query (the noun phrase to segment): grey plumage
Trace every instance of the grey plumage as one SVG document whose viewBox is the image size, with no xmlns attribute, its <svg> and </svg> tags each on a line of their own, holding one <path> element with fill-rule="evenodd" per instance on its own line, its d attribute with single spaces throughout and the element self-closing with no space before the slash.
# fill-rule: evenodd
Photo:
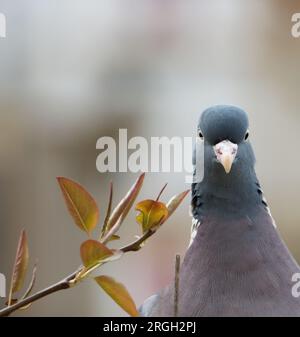
<svg viewBox="0 0 300 337">
<path fill-rule="evenodd" d="M 194 239 L 187 251 L 180 271 L 179 308 L 179 316 L 300 316 L 300 299 L 292 296 L 292 275 L 300 271 L 299 267 L 280 237 L 276 229 L 254 170 L 255 158 L 250 142 L 247 138 L 248 120 L 246 113 L 241 109 L 231 106 L 215 106 L 204 111 L 201 116 L 198 128 L 204 143 L 204 177 L 201 182 L 192 184 L 192 195 L 191 206 L 194 219 Z M 146 316 L 173 316 L 173 285 L 171 284 L 152 298 L 151 303 L 141 307 L 142 314 Z M 228 156 L 224 159 L 223 148 L 219 148 L 219 144 L 229 146 L 229 155 L 233 161 L 228 164 Z M 229 171 L 224 171 L 225 165 Z"/>
</svg>

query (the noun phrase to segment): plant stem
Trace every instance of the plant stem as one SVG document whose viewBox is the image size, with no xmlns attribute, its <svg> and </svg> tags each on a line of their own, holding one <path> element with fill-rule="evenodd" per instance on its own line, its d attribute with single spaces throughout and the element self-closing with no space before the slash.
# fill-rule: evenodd
<svg viewBox="0 0 300 337">
<path fill-rule="evenodd" d="M 77 275 L 78 271 L 77 269 L 77 271 L 69 275 L 69 276 L 55 284 L 52 285 L 28 297 L 23 299 L 16 303 L 1 310 L 0 311 L 0 317 L 8 316 L 15 311 L 44 297 L 61 290 L 70 288 L 71 286 L 69 282 Z"/>
<path fill-rule="evenodd" d="M 66 289 L 70 287 L 68 283 L 68 282 L 61 281 L 56 284 L 52 285 L 49 287 L 45 289 L 38 292 L 37 293 L 22 300 L 13 305 L 7 307 L 7 308 L 0 310 L 0 317 L 4 316 L 8 316 L 13 312 L 27 305 L 32 303 L 37 300 L 57 291 L 64 289 Z"/>
<path fill-rule="evenodd" d="M 156 199 L 156 201 L 159 201 L 159 199 L 161 196 L 163 192 L 167 186 L 167 183 L 166 183 L 161 190 L 158 195 Z"/>
<path fill-rule="evenodd" d="M 175 266 L 175 272 L 174 289 L 174 317 L 176 317 L 178 316 L 178 312 L 179 294 L 179 282 L 180 264 L 180 255 L 176 255 Z"/>
<path fill-rule="evenodd" d="M 142 235 L 139 239 L 128 245 L 123 247 L 119 249 L 124 253 L 131 251 L 137 251 L 143 246 L 141 246 L 143 242 L 155 233 L 157 231 L 153 230 L 150 229 Z"/>
<path fill-rule="evenodd" d="M 32 303 L 40 299 L 58 291 L 70 288 L 72 285 L 76 285 L 76 282 L 72 283 L 71 281 L 74 281 L 78 273 L 83 269 L 81 265 L 77 270 L 62 280 L 26 298 L 22 299 L 18 302 L 5 308 L 0 311 L 0 317 L 8 316 L 15 311 Z M 150 229 L 146 232 L 137 240 L 126 246 L 120 249 L 124 253 L 132 251 L 137 251 L 141 248 L 144 241 L 155 233 L 155 230 Z"/>
</svg>

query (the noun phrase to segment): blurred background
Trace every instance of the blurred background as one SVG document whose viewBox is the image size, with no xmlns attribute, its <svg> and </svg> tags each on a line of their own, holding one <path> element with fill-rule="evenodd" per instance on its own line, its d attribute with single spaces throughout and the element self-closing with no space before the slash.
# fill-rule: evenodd
<svg viewBox="0 0 300 337">
<path fill-rule="evenodd" d="M 109 181 L 113 180 L 115 187 L 115 204 L 124 194 L 136 178 L 137 173 L 101 174 L 96 170 L 96 140 L 102 136 L 117 137 L 119 128 L 128 128 L 129 137 L 138 136 L 192 136 L 196 134 L 196 122 L 201 111 L 212 104 L 236 104 L 248 111 L 251 124 L 251 140 L 257 156 L 257 172 L 280 232 L 296 259 L 300 262 L 300 212 L 299 201 L 300 179 L 299 172 L 300 40 L 291 36 L 291 15 L 300 10 L 295 1 L 265 0 L 191 1 L 165 0 L 91 0 L 87 1 L 55 0 L 0 0 L 0 11 L 7 16 L 7 38 L 0 41 L 0 272 L 10 277 L 20 229 L 25 228 L 28 233 L 32 266 L 36 257 L 39 261 L 36 289 L 46 287 L 74 270 L 80 262 L 79 247 L 86 236 L 76 228 L 67 212 L 55 176 L 66 176 L 78 181 L 90 191 L 100 204 L 102 219 L 107 203 Z M 139 253 L 131 253 L 120 260 L 105 266 L 102 272 L 116 278 L 125 284 L 138 304 L 173 279 L 175 253 L 184 254 L 189 241 L 190 221 L 187 199 L 177 212 Z M 49 315 L 100 316 L 125 315 L 93 281 L 86 281 L 77 288 L 52 295 L 35 303 L 30 309 L 19 314 L 40 316 Z M 185 173 L 158 173 L 147 175 L 140 198 L 154 198 L 165 182 L 169 183 L 163 201 L 186 188 Z M 132 212 L 121 229 L 122 243 L 130 242 L 139 231 Z"/>
</svg>

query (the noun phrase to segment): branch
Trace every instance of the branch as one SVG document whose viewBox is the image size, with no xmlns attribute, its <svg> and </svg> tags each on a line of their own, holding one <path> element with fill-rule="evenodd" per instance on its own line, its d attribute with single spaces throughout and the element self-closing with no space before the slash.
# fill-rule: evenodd
<svg viewBox="0 0 300 337">
<path fill-rule="evenodd" d="M 125 246 L 122 248 L 120 248 L 120 252 L 121 251 L 124 253 L 131 251 L 137 251 L 141 249 L 142 245 L 146 239 L 147 239 L 151 236 L 157 231 L 155 230 L 150 229 L 144 233 L 139 239 L 126 246 Z"/>
<path fill-rule="evenodd" d="M 73 278 L 75 273 L 61 281 L 30 296 L 8 307 L 1 310 L 0 311 L 0 317 L 7 316 L 8 316 L 15 311 L 40 299 L 46 296 L 61 290 L 65 289 L 70 288 L 69 279 Z"/>
<path fill-rule="evenodd" d="M 174 317 L 177 317 L 178 315 L 179 297 L 179 282 L 180 264 L 180 255 L 176 255 L 175 266 L 175 271 L 174 288 L 175 288 L 174 293 Z"/>
<path fill-rule="evenodd" d="M 81 265 L 77 270 L 62 280 L 28 297 L 23 299 L 16 303 L 5 308 L 0 311 L 0 317 L 8 316 L 15 311 L 32 303 L 53 293 L 57 292 L 61 290 L 67 289 L 79 283 L 75 282 L 71 282 L 76 280 L 76 277 L 83 267 Z M 156 231 L 150 229 L 142 235 L 139 239 L 124 247 L 120 249 L 123 253 L 126 253 L 132 251 L 134 252 L 140 250 L 142 246 L 146 239 L 153 235 Z"/>
</svg>

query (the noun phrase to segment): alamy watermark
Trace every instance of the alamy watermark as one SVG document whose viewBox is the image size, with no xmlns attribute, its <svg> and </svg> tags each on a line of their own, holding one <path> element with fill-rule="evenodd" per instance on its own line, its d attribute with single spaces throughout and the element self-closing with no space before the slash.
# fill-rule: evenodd
<svg viewBox="0 0 300 337">
<path fill-rule="evenodd" d="M 292 291 L 292 296 L 296 298 L 300 297 L 300 273 L 294 273 L 292 277 L 292 282 L 295 283 L 292 288 L 291 293 Z"/>
<path fill-rule="evenodd" d="M 291 20 L 294 24 L 292 26 L 291 31 L 291 35 L 295 38 L 299 38 L 300 36 L 300 13 L 294 13 L 291 18 Z"/>
<path fill-rule="evenodd" d="M 6 38 L 6 16 L 2 13 L 0 11 L 0 38 Z"/>
<path fill-rule="evenodd" d="M 6 296 L 6 278 L 4 274 L 0 273 L 0 298 L 5 298 Z"/>
<path fill-rule="evenodd" d="M 119 129 L 119 134 L 118 143 L 113 137 L 101 137 L 97 140 L 96 149 L 103 151 L 97 157 L 96 164 L 97 170 L 102 173 L 105 172 L 131 172 L 135 173 L 140 171 L 145 172 L 186 172 L 185 183 L 201 182 L 203 178 L 204 168 L 204 150 L 203 141 L 198 138 L 194 139 L 191 137 L 174 137 L 170 138 L 166 137 L 151 137 L 149 141 L 143 137 L 135 137 L 128 139 L 127 129 Z M 194 150 L 194 167 L 192 162 L 193 152 Z"/>
</svg>

